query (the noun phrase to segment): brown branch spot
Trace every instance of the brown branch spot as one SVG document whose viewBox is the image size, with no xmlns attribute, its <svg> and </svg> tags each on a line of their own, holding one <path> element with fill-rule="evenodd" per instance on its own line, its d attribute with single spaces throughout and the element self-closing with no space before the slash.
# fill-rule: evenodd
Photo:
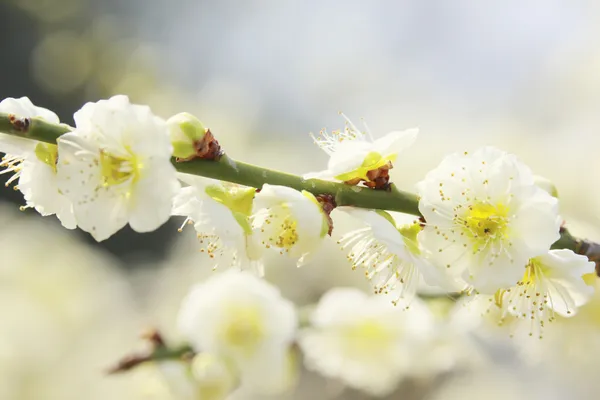
<svg viewBox="0 0 600 400">
<path fill-rule="evenodd" d="M 24 117 L 20 118 L 13 114 L 8 114 L 9 121 L 15 130 L 22 133 L 27 133 L 31 123 L 31 119 L 26 117 Z"/>
<path fill-rule="evenodd" d="M 333 221 L 330 214 L 337 206 L 334 196 L 330 194 L 323 194 L 315 196 L 315 197 L 321 206 L 327 218 L 329 227 L 328 231 L 328 235 L 331 236 L 333 229 Z"/>
<path fill-rule="evenodd" d="M 595 263 L 596 274 L 600 277 L 600 244 L 587 240 L 577 240 L 576 246 L 575 253 L 586 256 L 589 260 Z"/>
<path fill-rule="evenodd" d="M 211 129 L 207 129 L 202 139 L 199 140 L 193 143 L 195 154 L 190 157 L 186 158 L 178 158 L 176 162 L 184 162 L 192 160 L 197 158 L 201 159 L 208 160 L 218 161 L 223 154 L 221 147 L 216 139 L 210 130 Z"/>
<path fill-rule="evenodd" d="M 167 358 L 185 360 L 190 355 L 191 349 L 186 348 L 173 350 L 168 348 L 161 334 L 155 329 L 151 329 L 141 334 L 141 338 L 145 340 L 149 345 L 149 349 L 143 352 L 135 353 L 127 355 L 122 358 L 113 366 L 107 369 L 107 374 L 115 374 L 128 371 L 144 363 L 149 362 L 156 361 Z"/>
<path fill-rule="evenodd" d="M 389 181 L 389 170 L 393 168 L 393 165 L 389 160 L 386 164 L 376 169 L 368 171 L 366 175 L 367 181 L 361 178 L 357 178 L 343 182 L 349 185 L 357 185 L 362 181 L 366 187 L 378 190 L 384 190 L 389 191 L 391 183 Z"/>
<path fill-rule="evenodd" d="M 134 368 L 143 363 L 148 362 L 152 360 L 152 354 L 143 354 L 133 354 L 123 357 L 119 362 L 105 371 L 109 374 L 115 374 L 125 372 L 130 370 Z"/>
</svg>

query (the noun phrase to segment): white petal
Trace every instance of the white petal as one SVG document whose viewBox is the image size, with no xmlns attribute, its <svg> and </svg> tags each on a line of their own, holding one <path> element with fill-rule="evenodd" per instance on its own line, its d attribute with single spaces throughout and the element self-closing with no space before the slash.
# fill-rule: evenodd
<svg viewBox="0 0 600 400">
<path fill-rule="evenodd" d="M 22 97 L 18 99 L 12 98 L 6 98 L 0 102 L 0 112 L 14 114 L 19 117 L 26 117 L 31 118 L 38 117 L 47 121 L 48 122 L 57 124 L 60 122 L 58 116 L 53 112 L 45 108 L 35 106 L 28 97 Z"/>
<path fill-rule="evenodd" d="M 411 146 L 416 140 L 419 131 L 417 128 L 414 128 L 403 131 L 394 131 L 389 133 L 383 137 L 376 140 L 374 143 L 376 151 L 385 156 L 393 154 L 398 154 Z"/>
<path fill-rule="evenodd" d="M 350 172 L 360 167 L 369 153 L 375 151 L 374 144 L 369 142 L 363 141 L 354 140 L 350 141 L 344 141 L 337 147 L 335 152 L 329 158 L 327 170 L 335 176 L 348 172 Z"/>
<path fill-rule="evenodd" d="M 134 231 L 141 232 L 147 232 L 155 230 L 166 222 L 171 214 L 173 203 L 173 199 L 180 187 L 175 168 L 169 163 L 150 161 L 144 165 L 144 177 L 135 183 L 135 193 L 130 200 L 130 210 L 129 223 Z"/>
<path fill-rule="evenodd" d="M 376 238 L 376 239 L 384 244 L 394 253 L 401 257 L 406 258 L 408 257 L 405 243 L 401 234 L 392 223 L 385 218 L 374 211 L 351 207 L 342 206 L 344 207 L 338 207 L 337 210 L 344 212 L 363 222 L 372 228 L 373 234 Z"/>
<path fill-rule="evenodd" d="M 51 167 L 33 156 L 23 162 L 18 186 L 29 206 L 33 206 L 40 214 L 44 216 L 56 214 L 64 227 L 68 229 L 72 229 L 76 228 L 76 223 L 71 202 L 63 195 L 58 191 L 58 180 L 56 174 Z"/>
</svg>

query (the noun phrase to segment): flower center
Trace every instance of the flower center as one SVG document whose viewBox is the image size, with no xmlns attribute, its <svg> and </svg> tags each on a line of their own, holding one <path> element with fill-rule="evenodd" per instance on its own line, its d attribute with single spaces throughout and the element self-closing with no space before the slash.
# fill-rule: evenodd
<svg viewBox="0 0 600 400">
<path fill-rule="evenodd" d="M 469 234 L 476 239 L 481 239 L 485 241 L 492 239 L 501 238 L 505 236 L 508 225 L 508 207 L 501 203 L 495 205 L 487 203 L 478 203 L 469 207 L 467 213 L 463 218 L 463 222 Z"/>
<path fill-rule="evenodd" d="M 378 321 L 371 320 L 367 320 L 345 329 L 344 336 L 346 344 L 349 348 L 349 351 L 357 352 L 366 355 L 372 355 L 372 353 L 378 349 L 387 348 L 389 342 L 392 338 L 392 333 Z"/>
<path fill-rule="evenodd" d="M 297 225 L 297 221 L 288 215 L 281 223 L 278 235 L 275 242 L 275 246 L 282 248 L 291 248 L 297 243 L 298 239 Z"/>
<path fill-rule="evenodd" d="M 101 150 L 100 155 L 100 161 L 103 186 L 106 187 L 120 184 L 130 180 L 134 183 L 139 178 L 141 167 L 135 155 L 131 151 L 126 157 L 115 156 L 105 151 Z"/>
<path fill-rule="evenodd" d="M 256 307 L 240 305 L 235 305 L 228 310 L 231 317 L 224 327 L 222 336 L 227 345 L 233 347 L 246 353 L 252 353 L 257 347 L 265 334 L 263 323 L 263 319 L 259 311 Z"/>
</svg>

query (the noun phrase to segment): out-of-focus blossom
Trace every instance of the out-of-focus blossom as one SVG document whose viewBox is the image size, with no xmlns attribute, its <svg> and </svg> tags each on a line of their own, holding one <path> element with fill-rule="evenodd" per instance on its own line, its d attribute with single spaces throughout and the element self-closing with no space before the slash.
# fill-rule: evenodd
<svg viewBox="0 0 600 400">
<path fill-rule="evenodd" d="M 277 289 L 254 275 L 244 271 L 230 270 L 217 274 L 206 281 L 195 286 L 183 303 L 179 315 L 179 326 L 180 330 L 197 352 L 211 354 L 221 357 L 239 371 L 241 386 L 255 391 L 268 393 L 285 390 L 290 381 L 289 350 L 296 332 L 297 322 L 296 312 L 292 303 L 281 297 Z"/>
<path fill-rule="evenodd" d="M 191 362 L 185 361 L 162 361 L 157 363 L 157 367 L 166 383 L 170 392 L 174 399 L 181 400 L 224 400 L 233 392 L 237 385 L 237 379 L 235 373 L 229 365 L 223 360 L 211 354 L 197 354 Z"/>
<path fill-rule="evenodd" d="M 67 237 L 63 231 L 51 229 L 41 220 L 12 216 L 9 209 L 0 208 L 0 223 L 11 228 L 0 233 L 0 245 L 3 261 L 0 265 L 0 311 L 2 318 L 0 325 L 0 370 L 3 374 L 0 386 L 1 398 L 20 400 L 25 398 L 54 399 L 82 398 L 91 399 L 136 399 L 140 393 L 134 374 L 128 379 L 111 379 L 101 372 L 132 348 L 135 342 L 138 318 L 126 279 L 114 268 L 114 261 Z"/>
<path fill-rule="evenodd" d="M 299 343 L 304 354 L 306 367 L 322 374 L 327 377 L 340 379 L 348 386 L 362 390 L 373 395 L 381 396 L 391 393 L 410 369 L 412 361 L 411 349 L 432 326 L 433 321 L 426 308 L 415 300 L 408 311 L 395 307 L 383 296 L 368 296 L 357 289 L 345 288 L 330 289 L 323 297 L 310 317 L 310 326 L 301 332 Z"/>
</svg>

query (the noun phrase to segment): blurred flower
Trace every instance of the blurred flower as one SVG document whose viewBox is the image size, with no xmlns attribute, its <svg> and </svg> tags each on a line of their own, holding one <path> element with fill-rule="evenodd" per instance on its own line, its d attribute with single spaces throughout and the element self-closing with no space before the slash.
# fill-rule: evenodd
<svg viewBox="0 0 600 400">
<path fill-rule="evenodd" d="M 275 247 L 279 249 L 281 254 L 286 253 L 292 257 L 299 257 L 298 265 L 305 263 L 313 252 L 319 248 L 323 239 L 331 228 L 329 219 L 315 196 L 306 191 L 300 192 L 288 187 L 265 184 L 254 200 L 254 210 L 252 218 L 253 227 L 267 248 Z"/>
<path fill-rule="evenodd" d="M 57 145 L 43 143 L 33 140 L 0 134 L 0 151 L 7 153 L 0 164 L 6 168 L 2 173 L 12 172 L 16 173 L 5 183 L 8 185 L 18 178 L 18 189 L 23 193 L 26 203 L 25 208 L 33 208 L 44 216 L 56 214 L 64 227 L 70 229 L 74 229 L 76 224 L 71 203 L 58 189 L 57 172 L 56 168 L 57 158 Z M 19 118 L 39 118 L 49 122 L 58 124 L 60 122 L 58 116 L 50 110 L 33 105 L 29 98 L 23 97 L 18 99 L 8 98 L 0 102 L 0 112 L 14 114 Z"/>
<path fill-rule="evenodd" d="M 301 331 L 299 343 L 304 354 L 306 367 L 330 378 L 339 378 L 348 386 L 363 390 L 372 395 L 381 396 L 391 393 L 400 381 L 411 368 L 411 348 L 419 341 L 419 337 L 430 329 L 433 321 L 430 314 L 422 304 L 415 300 L 410 309 L 404 310 L 395 307 L 383 296 L 368 296 L 357 289 L 347 288 L 337 288 L 331 290 L 322 297 L 310 318 L 310 327 Z"/>
<path fill-rule="evenodd" d="M 59 188 L 72 201 L 78 225 L 99 241 L 105 240 L 128 223 L 137 232 L 153 231 L 167 221 L 171 213 L 173 197 L 180 187 L 175 170 L 170 161 L 172 149 L 165 122 L 152 114 L 148 107 L 131 104 L 126 96 L 115 96 L 110 99 L 84 105 L 74 116 L 76 127 L 74 131 L 61 136 L 58 142 L 60 156 L 58 166 Z"/>
<path fill-rule="evenodd" d="M 196 351 L 217 356 L 232 364 L 239 372 L 242 386 L 263 393 L 278 392 L 286 389 L 286 385 L 289 381 L 289 349 L 296 332 L 297 318 L 293 304 L 281 297 L 277 289 L 256 276 L 244 271 L 227 270 L 195 286 L 183 303 L 179 315 L 179 329 L 191 343 Z"/>
<path fill-rule="evenodd" d="M 223 360 L 218 357 L 208 354 L 197 354 L 192 361 L 192 374 L 198 386 L 199 397 L 195 398 L 210 400 L 225 399 L 233 390 L 237 384 L 236 378 L 231 367 Z"/>
<path fill-rule="evenodd" d="M 262 261 L 262 249 L 256 241 L 256 237 L 253 232 L 250 220 L 255 189 L 201 178 L 183 174 L 179 174 L 181 180 L 191 185 L 181 189 L 174 199 L 173 215 L 179 215 L 187 217 L 182 227 L 189 222 L 193 222 L 200 241 L 205 247 L 201 251 L 206 251 L 211 258 L 226 252 L 231 252 L 233 256 L 232 266 L 240 268 L 248 268 L 260 275 L 264 274 L 264 267 Z"/>
<path fill-rule="evenodd" d="M 422 181 L 418 184 L 419 208 L 428 223 L 419 237 L 423 244 L 432 254 L 432 263 L 456 276 L 460 275 L 480 292 L 491 294 L 500 288 L 513 285 L 523 275 L 523 268 L 530 258 L 545 253 L 559 237 L 560 219 L 558 215 L 558 200 L 535 185 L 530 170 L 512 155 L 491 147 L 485 147 L 472 154 L 454 154 L 448 157 Z"/>
<path fill-rule="evenodd" d="M 373 282 L 375 293 L 394 293 L 394 304 L 402 300 L 404 304 L 409 305 L 414 297 L 421 280 L 425 279 L 429 285 L 435 286 L 440 283 L 439 273 L 427 260 L 417 239 L 417 235 L 422 229 L 418 222 L 398 226 L 392 215 L 386 212 L 360 209 L 348 207 L 338 207 L 338 209 L 362 221 L 367 227 L 352 231 L 344 235 L 339 241 L 343 249 L 351 247 L 348 258 L 353 264 L 353 269 L 359 267 L 364 268 L 367 279 Z"/>
<path fill-rule="evenodd" d="M 433 400 L 503 400 L 507 399 L 516 400 L 528 400 L 537 399 L 558 400 L 567 398 L 572 399 L 579 397 L 573 397 L 574 391 L 568 387 L 561 388 L 559 381 L 551 379 L 540 370 L 536 371 L 527 370 L 515 365 L 504 367 L 497 366 L 456 376 L 442 383 L 440 387 L 435 390 L 428 399 Z"/>
<path fill-rule="evenodd" d="M 0 311 L 2 318 L 0 325 L 0 398 L 13 400 L 30 399 L 137 399 L 139 389 L 133 375 L 125 379 L 111 379 L 101 372 L 121 355 L 130 349 L 137 328 L 138 318 L 127 282 L 114 266 L 116 262 L 67 237 L 64 230 L 51 229 L 39 219 L 26 218 L 21 214 L 14 216 L 3 207 L 0 211 L 0 223 L 9 229 L 0 234 L 3 261 L 0 265 Z"/>
<path fill-rule="evenodd" d="M 332 133 L 322 130 L 319 137 L 311 136 L 316 144 L 330 156 L 327 169 L 321 172 L 304 175 L 308 178 L 335 179 L 342 181 L 355 184 L 363 180 L 369 183 L 375 179 L 368 173 L 384 168 L 390 169 L 398 154 L 412 145 L 416 138 L 418 130 L 412 129 L 405 131 L 394 131 L 377 140 L 372 137 L 370 130 L 366 126 L 366 134 L 360 131 L 346 116 L 342 114 L 346 121 L 344 131 L 333 131 Z"/>
<path fill-rule="evenodd" d="M 218 357 L 208 354 L 197 354 L 190 363 L 186 361 L 163 361 L 156 363 L 163 378 L 166 382 L 174 398 L 178 400 L 221 400 L 226 399 L 235 388 L 237 384 L 236 377 L 230 366 L 223 360 Z"/>
<path fill-rule="evenodd" d="M 426 300 L 427 308 L 418 312 L 432 314 L 434 321 L 433 326 L 425 332 L 413 349 L 413 356 L 409 373 L 411 378 L 422 379 L 432 379 L 443 373 L 458 373 L 488 366 L 488 357 L 480 343 L 476 342 L 474 333 L 479 326 L 481 318 L 480 314 L 463 312 L 463 304 L 457 304 L 451 299 L 441 297 Z"/>
</svg>

